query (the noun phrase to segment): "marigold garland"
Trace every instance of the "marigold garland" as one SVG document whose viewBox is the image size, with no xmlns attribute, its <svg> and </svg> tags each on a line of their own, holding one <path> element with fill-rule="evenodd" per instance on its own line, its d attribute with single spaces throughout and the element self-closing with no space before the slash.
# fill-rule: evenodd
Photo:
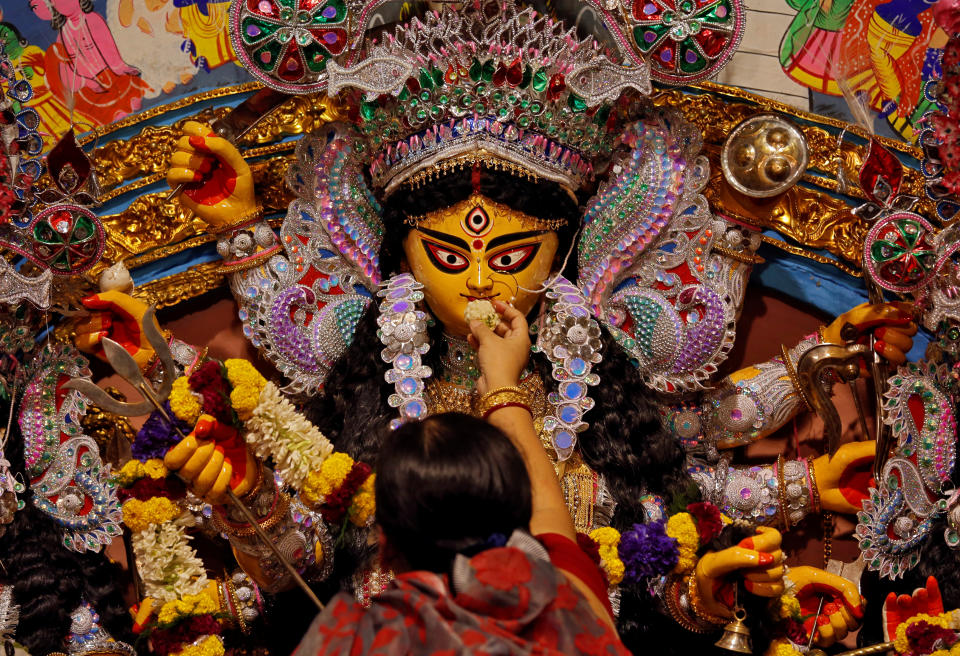
<svg viewBox="0 0 960 656">
<path fill-rule="evenodd" d="M 174 656 L 223 656 L 225 652 L 224 644 L 220 636 L 215 635 L 211 635 L 194 644 L 186 646 L 184 649 L 174 653 Z"/>
<path fill-rule="evenodd" d="M 589 537 L 597 543 L 602 568 L 606 574 L 608 582 L 612 587 L 622 582 L 625 571 L 625 565 L 619 556 L 618 549 L 621 538 L 620 532 L 611 527 L 603 527 L 592 530 Z"/>
<path fill-rule="evenodd" d="M 265 378 L 248 361 L 241 359 L 229 359 L 224 362 L 227 373 L 227 377 L 233 388 L 230 394 L 230 403 L 239 418 L 244 421 L 251 418 L 254 410 L 258 405 L 261 393 L 267 382 Z"/>
<path fill-rule="evenodd" d="M 169 601 L 163 605 L 157 615 L 157 624 L 163 628 L 168 628 L 190 616 L 209 615 L 216 613 L 219 609 L 219 603 L 210 596 L 210 585 L 216 585 L 215 582 L 210 582 L 205 590 L 201 593 L 185 595 L 183 598 Z"/>
<path fill-rule="evenodd" d="M 201 405 L 198 399 L 191 389 L 189 379 L 185 376 L 181 376 L 174 381 L 172 387 L 169 397 L 169 402 L 171 410 L 176 417 L 192 425 L 196 423 L 201 410 Z"/>
<path fill-rule="evenodd" d="M 779 639 L 772 642 L 771 643 L 766 653 L 766 656 L 802 656 L 802 654 L 790 640 L 786 639 Z"/>
<path fill-rule="evenodd" d="M 123 517 L 123 522 L 129 527 L 132 532 L 137 533 L 148 529 L 151 525 L 162 524 L 170 521 L 182 514 L 181 508 L 167 497 L 154 497 L 148 500 L 142 501 L 132 497 L 122 505 Z"/>
<path fill-rule="evenodd" d="M 322 502 L 325 497 L 329 495 L 342 484 L 354 465 L 354 461 L 349 455 L 339 452 L 335 452 L 325 459 L 320 467 L 310 472 L 306 478 L 301 493 L 301 497 L 308 505 L 315 506 Z"/>
<path fill-rule="evenodd" d="M 374 490 L 375 478 L 375 474 L 370 474 L 361 486 L 353 500 L 349 515 L 351 522 L 358 527 L 362 527 L 368 525 L 372 520 L 376 508 Z"/>
<path fill-rule="evenodd" d="M 144 462 L 134 459 L 130 459 L 121 469 L 114 473 L 113 479 L 119 487 L 128 487 L 140 479 L 147 477 L 158 479 L 166 478 L 169 473 L 161 459 L 151 459 Z"/>
<path fill-rule="evenodd" d="M 679 560 L 673 571 L 679 574 L 685 573 L 693 569 L 697 560 L 697 552 L 700 542 L 700 537 L 693 518 L 689 513 L 683 512 L 672 515 L 668 518 L 666 526 L 666 534 L 677 540 Z"/>
<path fill-rule="evenodd" d="M 950 613 L 946 613 L 936 616 L 932 616 L 925 614 L 918 614 L 908 619 L 897 626 L 896 635 L 894 642 L 894 648 L 897 652 L 902 654 L 910 651 L 910 646 L 907 634 L 907 630 L 910 626 L 922 622 L 945 629 L 952 629 L 951 622 L 952 617 Z"/>
<path fill-rule="evenodd" d="M 799 620 L 801 615 L 801 607 L 796 597 L 791 594 L 783 594 L 779 599 L 780 604 L 779 611 L 780 618 L 785 619 L 792 619 Z"/>
</svg>

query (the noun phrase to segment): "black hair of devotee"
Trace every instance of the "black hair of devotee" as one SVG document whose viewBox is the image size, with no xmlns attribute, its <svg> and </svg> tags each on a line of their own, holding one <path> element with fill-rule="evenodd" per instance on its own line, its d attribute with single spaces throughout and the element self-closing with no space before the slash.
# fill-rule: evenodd
<svg viewBox="0 0 960 656">
<path fill-rule="evenodd" d="M 394 559 L 393 569 L 431 571 L 448 574 L 457 553 L 471 556 L 489 545 L 492 536 L 499 535 L 507 538 L 517 529 L 528 530 L 532 511 L 531 484 L 523 457 L 507 436 L 492 424 L 462 413 L 450 412 L 430 416 L 422 422 L 408 422 L 385 436 L 378 458 L 375 496 L 377 500 L 376 517 Z"/>
</svg>

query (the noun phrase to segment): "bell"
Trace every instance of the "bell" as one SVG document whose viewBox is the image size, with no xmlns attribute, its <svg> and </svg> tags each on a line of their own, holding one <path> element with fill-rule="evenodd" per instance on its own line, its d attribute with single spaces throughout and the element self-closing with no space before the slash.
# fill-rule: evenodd
<svg viewBox="0 0 960 656">
<path fill-rule="evenodd" d="M 724 627 L 724 631 L 721 637 L 714 645 L 729 651 L 746 654 L 753 654 L 752 643 L 749 629 L 744 622 L 746 615 L 745 611 L 741 608 L 736 608 L 734 615 L 734 620 L 730 622 Z"/>
</svg>

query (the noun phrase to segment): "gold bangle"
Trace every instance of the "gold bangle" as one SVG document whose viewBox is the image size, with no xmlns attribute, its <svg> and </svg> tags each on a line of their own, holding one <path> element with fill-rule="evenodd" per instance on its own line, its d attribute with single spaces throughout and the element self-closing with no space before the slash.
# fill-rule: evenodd
<svg viewBox="0 0 960 656">
<path fill-rule="evenodd" d="M 236 593 L 235 586 L 230 578 L 227 581 L 228 591 L 232 601 L 231 600 L 232 616 L 236 619 L 240 629 L 243 634 L 247 634 L 249 632 L 249 628 L 242 616 L 242 610 L 241 603 Z"/>
<path fill-rule="evenodd" d="M 257 478 L 251 489 L 240 498 L 242 502 L 248 505 L 254 500 L 256 496 L 260 493 L 264 480 L 263 466 L 259 465 L 257 473 Z"/>
<path fill-rule="evenodd" d="M 783 531 L 788 531 L 790 527 L 786 510 L 785 476 L 784 473 L 784 461 L 782 455 L 778 455 L 776 466 L 778 507 L 778 511 L 783 525 Z"/>
<path fill-rule="evenodd" d="M 698 583 L 695 575 L 692 574 L 687 576 L 687 588 L 689 604 L 692 611 L 697 618 L 711 624 L 722 626 L 727 624 L 730 620 L 710 613 L 703 608 L 701 604 L 702 600 L 700 596 Z"/>
<path fill-rule="evenodd" d="M 664 596 L 668 612 L 671 616 L 682 628 L 693 633 L 702 634 L 708 633 L 716 628 L 712 626 L 705 626 L 694 618 L 689 616 L 681 607 L 679 599 L 681 587 L 684 582 L 681 578 L 678 580 L 668 583 L 664 592 Z"/>
<path fill-rule="evenodd" d="M 796 391 L 797 394 L 808 410 L 813 411 L 813 407 L 804 390 L 800 382 L 797 374 L 790 357 L 786 346 L 781 345 L 782 354 L 786 370 L 789 378 Z"/>
<path fill-rule="evenodd" d="M 497 408 L 507 406 L 520 406 L 530 412 L 530 399 L 529 394 L 517 387 L 510 387 L 508 388 L 500 388 L 484 395 L 479 401 L 476 407 L 476 412 L 480 417 L 484 418 Z"/>
<path fill-rule="evenodd" d="M 258 523 L 261 529 L 268 532 L 277 526 L 286 515 L 289 507 L 289 499 L 285 493 L 279 493 L 278 498 L 271 513 L 264 519 Z M 228 522 L 223 518 L 214 513 L 213 516 L 214 522 L 221 531 L 230 535 L 241 538 L 252 537 L 257 531 L 249 524 L 239 525 L 235 525 Z"/>
<path fill-rule="evenodd" d="M 813 507 L 813 512 L 821 512 L 822 510 L 820 495 L 816 479 L 814 461 L 813 457 L 808 457 L 807 460 L 808 465 L 807 466 L 808 478 L 811 492 Z"/>
</svg>

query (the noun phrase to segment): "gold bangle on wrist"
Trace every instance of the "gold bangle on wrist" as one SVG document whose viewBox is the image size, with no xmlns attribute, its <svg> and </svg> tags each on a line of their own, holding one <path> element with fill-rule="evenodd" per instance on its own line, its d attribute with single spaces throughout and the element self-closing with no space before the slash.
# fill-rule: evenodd
<svg viewBox="0 0 960 656">
<path fill-rule="evenodd" d="M 813 406 L 807 396 L 805 391 L 800 382 L 796 371 L 791 360 L 787 346 L 781 345 L 782 354 L 786 371 L 791 382 L 795 389 L 797 394 L 808 410 L 813 411 Z"/>
<path fill-rule="evenodd" d="M 476 410 L 480 417 L 485 418 L 495 410 L 505 407 L 521 407 L 529 412 L 531 411 L 529 394 L 517 386 L 512 387 L 505 387 L 496 389 L 483 395 L 478 402 Z"/>
</svg>

